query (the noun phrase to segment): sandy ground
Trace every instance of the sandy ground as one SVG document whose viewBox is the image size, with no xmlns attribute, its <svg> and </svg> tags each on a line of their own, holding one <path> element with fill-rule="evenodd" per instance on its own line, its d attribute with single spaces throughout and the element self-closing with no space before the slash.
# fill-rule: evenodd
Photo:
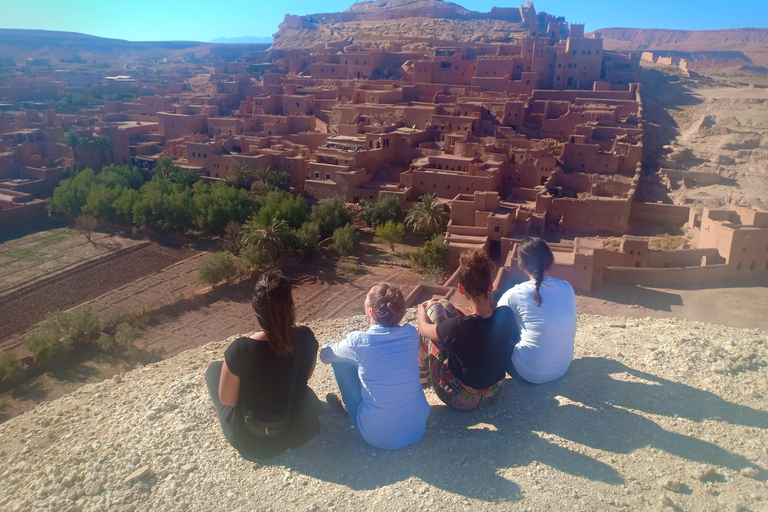
<svg viewBox="0 0 768 512">
<path fill-rule="evenodd" d="M 203 374 L 209 362 L 220 358 L 228 342 L 215 342 L 99 384 L 92 384 L 0 425 L 0 450 L 7 467 L 0 475 L 0 508 L 7 510 L 389 510 L 447 509 L 452 510 L 766 510 L 768 453 L 768 342 L 765 331 L 728 328 L 672 319 L 627 319 L 580 314 L 575 359 L 567 376 L 554 383 L 535 387 L 510 381 L 496 399 L 474 412 L 451 411 L 437 401 L 431 390 L 426 393 L 432 407 L 426 437 L 413 446 L 397 451 L 378 450 L 356 437 L 344 416 L 324 407 L 322 433 L 303 446 L 269 461 L 251 462 L 240 459 L 222 437 L 204 386 Z M 365 323 L 362 316 L 311 323 L 320 341 L 333 341 Z M 309 384 L 320 398 L 336 388 L 328 367 L 320 364 Z"/>
<path fill-rule="evenodd" d="M 680 74 L 668 74 L 673 69 L 644 64 L 642 75 L 644 114 L 647 126 L 644 151 L 644 161 L 648 172 L 662 168 L 720 174 L 721 180 L 719 184 L 704 186 L 676 184 L 670 192 L 661 187 L 657 191 L 645 190 L 645 199 L 655 201 L 667 197 L 677 204 L 688 204 L 697 208 L 706 207 L 714 208 L 734 204 L 764 208 L 768 207 L 768 98 L 768 89 L 745 86 L 718 79 L 692 79 Z"/>
</svg>

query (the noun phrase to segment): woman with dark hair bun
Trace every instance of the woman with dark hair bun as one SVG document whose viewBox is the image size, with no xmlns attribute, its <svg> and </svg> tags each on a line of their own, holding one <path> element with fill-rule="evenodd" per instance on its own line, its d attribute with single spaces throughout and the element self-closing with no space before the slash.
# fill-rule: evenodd
<svg viewBox="0 0 768 512">
<path fill-rule="evenodd" d="M 403 295 L 399 288 L 387 283 L 379 283 L 371 288 L 366 297 L 364 307 L 371 326 L 365 331 L 356 331 L 351 333 L 342 341 L 324 346 L 320 353 L 321 362 L 331 364 L 341 393 L 341 398 L 335 394 L 327 394 L 326 399 L 329 404 L 348 415 L 352 425 L 368 443 L 379 448 L 396 449 L 415 443 L 423 437 L 430 408 L 419 382 L 419 372 L 417 361 L 419 338 L 416 329 L 409 324 L 400 325 L 406 309 Z"/>
<path fill-rule="evenodd" d="M 514 378 L 537 384 L 552 382 L 565 374 L 573 358 L 574 342 L 576 327 L 576 301 L 573 289 L 569 282 L 549 276 L 549 270 L 554 261 L 554 254 L 543 239 L 530 236 L 517 247 L 518 266 L 529 276 L 529 281 L 517 285 L 504 293 L 498 304 L 507 306 L 513 310 L 521 331 L 520 341 L 515 346 L 509 362 L 508 373 Z"/>
<path fill-rule="evenodd" d="M 507 362 L 510 358 L 513 344 L 520 336 L 512 311 L 506 307 L 493 308 L 489 295 L 492 288 L 492 276 L 495 266 L 486 253 L 478 250 L 464 252 L 460 257 L 459 280 L 459 292 L 466 297 L 470 304 L 469 311 L 452 304 L 448 300 L 429 301 L 420 305 L 418 311 L 418 324 L 421 340 L 419 359 L 423 386 L 431 384 L 440 399 L 451 407 L 464 410 L 473 409 L 496 394 L 504 383 Z"/>
<path fill-rule="evenodd" d="M 294 326 L 295 315 L 290 283 L 279 270 L 271 270 L 264 273 L 256 284 L 252 304 L 260 330 L 250 337 L 242 337 L 235 340 L 225 351 L 224 360 L 211 363 L 206 374 L 207 387 L 226 439 L 247 459 L 272 457 L 290 448 L 298 446 L 319 432 L 318 408 L 319 402 L 307 383 L 314 369 L 318 344 L 311 330 L 304 326 Z"/>
</svg>

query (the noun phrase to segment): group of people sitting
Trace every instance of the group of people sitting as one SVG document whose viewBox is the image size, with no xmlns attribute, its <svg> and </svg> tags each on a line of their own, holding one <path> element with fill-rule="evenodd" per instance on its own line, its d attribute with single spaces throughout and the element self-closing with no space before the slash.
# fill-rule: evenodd
<svg viewBox="0 0 768 512">
<path fill-rule="evenodd" d="M 423 438 L 430 409 L 423 390 L 431 386 L 438 398 L 454 409 L 472 410 L 499 393 L 507 377 L 533 384 L 552 382 L 565 374 L 572 360 L 576 323 L 576 304 L 574 290 L 568 282 L 551 277 L 548 271 L 554 260 L 550 247 L 540 238 L 528 238 L 517 247 L 518 264 L 530 279 L 504 292 L 494 308 L 492 277 L 495 265 L 483 251 L 467 251 L 460 256 L 459 291 L 470 305 L 465 309 L 444 299 L 427 301 L 418 306 L 418 330 L 410 324 L 400 324 L 407 308 L 401 290 L 391 284 L 379 283 L 368 292 L 364 305 L 370 328 L 349 333 L 344 340 L 320 347 L 309 327 L 294 325 L 295 316 L 290 283 L 278 269 L 265 272 L 256 285 L 252 304 L 261 330 L 252 336 L 236 339 L 225 351 L 224 360 L 210 364 L 206 376 L 208 390 L 226 438 L 245 458 L 267 458 L 301 444 L 320 431 L 319 401 L 307 384 L 315 368 L 319 348 L 321 362 L 331 365 L 341 394 L 327 394 L 326 403 L 347 414 L 353 427 L 371 446 L 394 450 L 414 443 Z"/>
</svg>

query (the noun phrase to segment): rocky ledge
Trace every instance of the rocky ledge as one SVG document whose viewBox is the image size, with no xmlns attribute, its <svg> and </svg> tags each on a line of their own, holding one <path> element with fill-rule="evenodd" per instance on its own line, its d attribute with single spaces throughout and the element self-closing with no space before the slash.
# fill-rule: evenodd
<svg viewBox="0 0 768 512">
<path fill-rule="evenodd" d="M 229 340 L 215 342 L 101 383 L 89 385 L 0 425 L 0 458 L 5 461 L 0 476 L 0 510 L 409 510 L 426 508 L 436 510 L 592 510 L 599 509 L 768 510 L 768 366 L 767 333 L 669 319 L 635 320 L 579 315 L 576 358 L 567 376 L 555 383 L 535 387 L 509 381 L 498 399 L 471 413 L 452 411 L 439 403 L 431 391 L 427 394 L 433 408 L 424 440 L 399 452 L 374 449 L 352 433 L 345 417 L 325 408 L 322 416 L 323 432 L 304 446 L 261 464 L 241 459 L 222 436 L 205 388 L 203 375 L 210 361 L 221 358 Z M 321 343 L 339 340 L 348 330 L 365 326 L 364 317 L 320 321 L 311 325 Z M 310 383 L 320 398 L 336 388 L 329 368 L 320 364 Z"/>
</svg>

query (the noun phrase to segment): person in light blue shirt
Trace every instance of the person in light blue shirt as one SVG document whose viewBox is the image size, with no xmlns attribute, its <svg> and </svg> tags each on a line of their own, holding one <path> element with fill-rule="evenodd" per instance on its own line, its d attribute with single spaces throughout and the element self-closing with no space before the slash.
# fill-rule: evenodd
<svg viewBox="0 0 768 512">
<path fill-rule="evenodd" d="M 420 383 L 418 361 L 419 337 L 417 330 L 411 324 L 399 325 L 405 311 L 405 303 L 401 290 L 389 284 L 380 282 L 370 290 L 365 301 L 365 311 L 371 322 L 369 330 L 352 332 L 342 341 L 324 346 L 319 353 L 322 363 L 331 364 L 341 392 L 343 403 L 339 401 L 337 395 L 329 394 L 326 398 L 330 405 L 345 406 L 352 424 L 369 444 L 382 449 L 398 449 L 415 443 L 423 437 L 430 408 Z"/>
</svg>

